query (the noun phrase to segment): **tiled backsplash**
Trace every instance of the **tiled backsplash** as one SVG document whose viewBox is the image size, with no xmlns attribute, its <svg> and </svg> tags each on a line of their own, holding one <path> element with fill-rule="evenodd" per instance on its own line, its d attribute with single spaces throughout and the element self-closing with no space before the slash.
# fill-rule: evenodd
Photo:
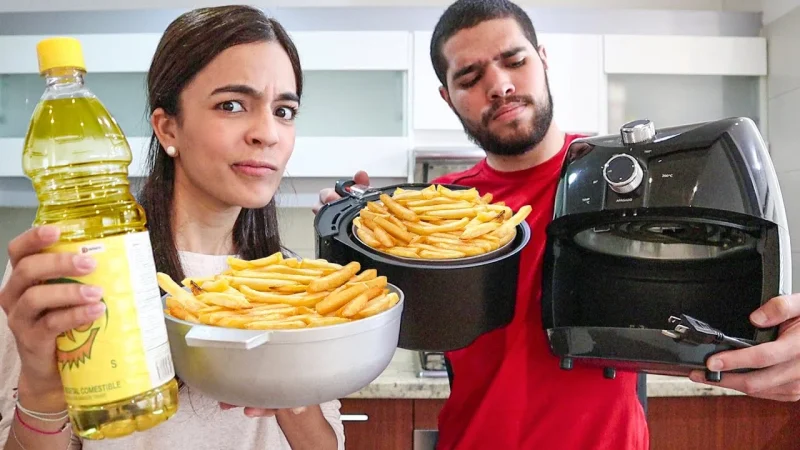
<svg viewBox="0 0 800 450">
<path fill-rule="evenodd" d="M 278 215 L 283 244 L 303 257 L 314 258 L 315 236 L 313 228 L 313 222 L 314 216 L 310 209 L 304 208 L 279 208 Z M 3 249 L 0 253 L 0 261 L 2 265 L 0 271 L 0 279 L 7 262 L 7 248 L 9 241 L 22 232 L 30 227 L 36 212 L 36 208 L 0 208 L 0 245 Z"/>
</svg>

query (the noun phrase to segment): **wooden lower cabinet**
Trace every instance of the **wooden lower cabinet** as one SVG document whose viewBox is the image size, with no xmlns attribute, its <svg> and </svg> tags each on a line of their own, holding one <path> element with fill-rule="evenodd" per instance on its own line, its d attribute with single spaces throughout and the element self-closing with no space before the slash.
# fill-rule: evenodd
<svg viewBox="0 0 800 450">
<path fill-rule="evenodd" d="M 717 450 L 791 450 L 800 449 L 800 403 L 788 403 L 763 400 L 741 396 L 710 396 L 706 397 L 666 397 L 650 398 L 648 402 L 648 420 L 651 439 L 651 450 L 694 450 L 698 449 Z"/>
<path fill-rule="evenodd" d="M 648 419 L 652 450 L 800 450 L 800 402 L 790 403 L 762 400 L 740 396 L 709 396 L 705 397 L 657 397 L 648 399 Z M 342 399 L 342 414 L 360 421 L 345 421 L 346 450 L 413 450 L 413 430 L 437 429 L 437 416 L 445 400 L 367 399 Z"/>
<path fill-rule="evenodd" d="M 414 429 L 438 429 L 438 415 L 446 400 L 415 400 L 414 407 Z"/>
<path fill-rule="evenodd" d="M 412 450 L 413 424 L 413 400 L 399 399 L 343 399 L 341 413 L 343 417 L 345 436 L 345 449 L 350 450 Z"/>
</svg>

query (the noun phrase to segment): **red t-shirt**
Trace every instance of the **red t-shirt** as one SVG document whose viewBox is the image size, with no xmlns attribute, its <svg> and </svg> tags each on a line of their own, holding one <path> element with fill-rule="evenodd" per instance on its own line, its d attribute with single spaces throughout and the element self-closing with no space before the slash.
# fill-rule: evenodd
<svg viewBox="0 0 800 450">
<path fill-rule="evenodd" d="M 485 159 L 467 171 L 442 176 L 432 182 L 439 184 L 455 184 L 475 187 L 481 194 L 493 193 L 493 201 L 503 201 L 515 211 L 525 204 L 531 205 L 532 211 L 526 220 L 531 229 L 531 240 L 521 254 L 520 272 L 515 316 L 509 325 L 481 336 L 467 347 L 447 353 L 453 372 L 453 383 L 450 396 L 439 416 L 439 450 L 505 450 L 528 449 L 567 450 L 644 450 L 649 448 L 649 436 L 645 416 L 637 395 L 637 377 L 635 373 L 618 371 L 615 380 L 604 378 L 602 369 L 575 366 L 570 372 L 559 368 L 559 359 L 550 352 L 541 321 L 541 282 L 547 226 L 553 217 L 555 191 L 566 150 L 576 135 L 567 135 L 562 149 L 556 156 L 533 168 L 515 172 L 499 172 L 488 166 Z"/>
</svg>

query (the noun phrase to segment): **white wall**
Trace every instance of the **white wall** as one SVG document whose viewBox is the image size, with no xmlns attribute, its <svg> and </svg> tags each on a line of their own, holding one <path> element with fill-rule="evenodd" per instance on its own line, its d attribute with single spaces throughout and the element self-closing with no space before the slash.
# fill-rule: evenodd
<svg viewBox="0 0 800 450">
<path fill-rule="evenodd" d="M 798 48 L 800 44 L 800 7 L 796 7 L 764 28 L 764 34 L 768 39 L 768 59 L 769 63 L 768 92 L 768 133 L 770 144 L 770 152 L 778 174 L 787 211 L 793 250 L 793 290 L 797 291 L 800 286 L 800 146 L 797 139 L 798 118 L 800 118 L 800 62 Z"/>
<path fill-rule="evenodd" d="M 778 19 L 800 5 L 800 0 L 762 0 L 763 23 L 766 25 Z"/>
</svg>

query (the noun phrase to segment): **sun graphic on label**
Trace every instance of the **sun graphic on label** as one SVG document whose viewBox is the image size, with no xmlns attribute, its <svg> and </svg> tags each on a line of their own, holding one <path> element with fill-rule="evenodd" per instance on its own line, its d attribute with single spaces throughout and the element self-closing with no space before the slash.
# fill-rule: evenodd
<svg viewBox="0 0 800 450">
<path fill-rule="evenodd" d="M 105 314 L 91 323 L 73 329 L 65 332 L 57 336 L 56 343 L 56 352 L 58 364 L 61 371 L 75 369 L 79 368 L 81 364 L 85 364 L 91 359 L 92 349 L 99 333 L 107 327 L 108 321 L 108 312 L 107 305 L 104 299 L 99 300 L 106 305 L 106 310 Z M 66 279 L 53 280 L 52 283 L 79 283 L 78 281 Z"/>
</svg>

